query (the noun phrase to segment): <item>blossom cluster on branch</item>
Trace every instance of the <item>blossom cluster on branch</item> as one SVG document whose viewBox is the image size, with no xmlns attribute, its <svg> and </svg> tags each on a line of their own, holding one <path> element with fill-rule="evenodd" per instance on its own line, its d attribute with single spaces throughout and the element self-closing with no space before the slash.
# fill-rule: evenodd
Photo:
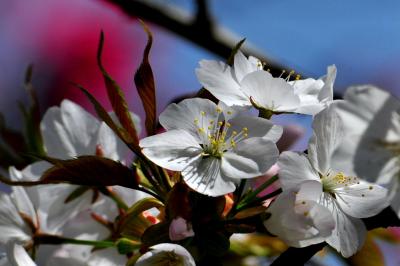
<svg viewBox="0 0 400 266">
<path fill-rule="evenodd" d="M 109 112 L 82 86 L 75 84 L 90 100 L 99 118 L 94 117 L 75 103 L 65 99 L 59 107 L 49 108 L 41 119 L 28 71 L 26 85 L 33 98 L 32 108 L 24 111 L 27 125 L 22 142 L 25 157 L 15 157 L 15 164 L 0 164 L 9 171 L 0 180 L 11 186 L 11 193 L 0 194 L 0 242 L 6 253 L 0 259 L 0 265 L 97 265 L 222 265 L 230 249 L 230 240 L 239 234 L 257 233 L 266 236 L 275 235 L 289 247 L 304 248 L 325 242 L 347 259 L 363 247 L 369 228 L 366 218 L 376 217 L 389 207 L 397 216 L 393 224 L 381 223 L 374 226 L 398 225 L 399 207 L 400 101 L 374 86 L 359 86 L 349 88 L 343 100 L 333 100 L 336 66 L 328 66 L 326 75 L 318 79 L 302 79 L 292 71 L 276 77 L 270 74 L 264 63 L 254 57 L 246 57 L 240 50 L 240 44 L 234 48 L 227 63 L 210 60 L 201 60 L 195 74 L 203 87 L 196 96 L 170 105 L 157 117 L 155 85 L 149 57 L 153 37 L 145 25 L 148 38 L 142 61 L 134 80 L 146 114 L 143 133 L 140 117 L 129 111 L 124 94 L 117 83 L 107 72 L 101 61 L 104 39 L 101 35 L 97 59 L 113 110 Z M 287 114 L 311 115 L 313 134 L 305 152 L 282 151 L 278 144 L 285 136 L 283 128 L 273 122 L 272 117 Z M 0 152 L 13 151 L 15 147 L 6 137 L 7 127 L 1 126 L 0 134 L 4 139 Z"/>
</svg>

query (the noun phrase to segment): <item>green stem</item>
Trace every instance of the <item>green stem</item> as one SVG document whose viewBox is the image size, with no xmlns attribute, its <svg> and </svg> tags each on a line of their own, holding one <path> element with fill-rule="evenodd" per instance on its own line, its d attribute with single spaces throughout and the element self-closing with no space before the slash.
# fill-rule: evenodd
<svg viewBox="0 0 400 266">
<path fill-rule="evenodd" d="M 102 241 L 86 240 L 67 238 L 61 236 L 53 235 L 41 234 L 37 234 L 39 235 L 34 236 L 34 242 L 37 244 L 51 244 L 56 245 L 65 244 L 86 245 L 92 246 L 98 248 L 102 248 L 115 247 L 115 246 L 114 242 L 108 241 Z"/>
<path fill-rule="evenodd" d="M 160 196 L 154 192 L 150 190 L 145 188 L 146 187 L 139 187 L 135 188 L 135 189 L 146 193 L 152 196 L 162 202 L 164 202 L 164 199 Z"/>
<path fill-rule="evenodd" d="M 255 198 L 258 194 L 267 188 L 276 181 L 278 180 L 278 176 L 276 175 L 270 178 L 256 189 L 245 197 L 242 202 L 242 203 L 246 203 L 250 201 Z"/>
<path fill-rule="evenodd" d="M 106 188 L 101 188 L 100 190 L 103 194 L 107 196 L 111 199 L 117 204 L 118 208 L 125 210 L 128 210 L 129 206 L 122 200 L 118 194 L 113 191 Z"/>
<path fill-rule="evenodd" d="M 280 188 L 262 197 L 256 199 L 250 202 L 246 202 L 240 205 L 236 208 L 236 213 L 238 213 L 240 211 L 258 204 L 266 200 L 276 196 L 280 194 L 282 191 L 282 189 Z"/>
<path fill-rule="evenodd" d="M 259 110 L 259 114 L 258 116 L 262 118 L 270 120 L 272 116 L 275 113 L 272 111 L 267 109 L 261 108 L 259 109 L 257 110 Z"/>
</svg>

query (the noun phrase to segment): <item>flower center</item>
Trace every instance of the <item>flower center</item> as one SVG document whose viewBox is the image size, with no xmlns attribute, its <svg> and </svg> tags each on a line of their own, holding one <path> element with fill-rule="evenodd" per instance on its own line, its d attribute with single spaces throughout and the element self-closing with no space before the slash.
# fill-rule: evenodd
<svg viewBox="0 0 400 266">
<path fill-rule="evenodd" d="M 216 109 L 217 115 L 217 120 L 210 120 L 205 116 L 207 115 L 203 110 L 200 114 L 200 118 L 196 118 L 193 123 L 196 125 L 198 134 L 202 142 L 201 145 L 203 149 L 202 157 L 210 157 L 221 158 L 225 152 L 229 150 L 234 149 L 240 141 L 248 137 L 248 127 L 243 127 L 239 132 L 236 130 L 231 130 L 232 125 L 226 121 L 218 121 L 219 117 L 222 112 L 223 111 L 219 108 Z M 230 114 L 229 110 L 227 114 Z"/>
<path fill-rule="evenodd" d="M 325 192 L 332 193 L 335 189 L 343 187 L 347 187 L 351 185 L 358 184 L 360 183 L 357 177 L 346 176 L 343 172 L 341 172 L 333 173 L 329 171 L 327 175 L 319 175 L 321 176 L 321 180 L 323 187 L 323 191 Z"/>
</svg>

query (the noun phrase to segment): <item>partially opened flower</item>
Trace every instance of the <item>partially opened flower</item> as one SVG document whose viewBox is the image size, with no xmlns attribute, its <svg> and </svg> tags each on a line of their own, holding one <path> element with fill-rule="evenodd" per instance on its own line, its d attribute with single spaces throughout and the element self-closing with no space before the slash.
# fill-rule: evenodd
<svg viewBox="0 0 400 266">
<path fill-rule="evenodd" d="M 291 112 L 314 115 L 318 113 L 333 101 L 333 85 L 336 75 L 336 67 L 332 66 L 328 67 L 328 75 L 317 80 L 310 78 L 302 80 L 298 78 L 294 81 L 289 81 L 293 73 L 291 71 L 286 78 L 274 77 L 268 72 L 263 70 L 262 63 L 257 59 L 253 57 L 246 58 L 239 50 L 234 57 L 234 66 L 232 67 L 222 62 L 207 60 L 200 61 L 200 68 L 196 69 L 196 72 L 199 82 L 217 98 L 229 106 L 253 106 L 267 114 Z"/>
<path fill-rule="evenodd" d="M 353 176 L 348 175 L 338 168 L 335 161 L 332 157 L 335 151 L 343 139 L 343 128 L 341 120 L 335 111 L 334 106 L 330 106 L 316 116 L 313 125 L 314 133 L 309 143 L 308 150 L 308 154 L 301 154 L 293 152 L 284 152 L 279 159 L 279 165 L 281 169 L 279 175 L 283 191 L 298 190 L 306 182 L 313 181 L 319 184 L 319 198 L 318 203 L 330 210 L 335 221 L 335 228 L 330 236 L 326 238 L 326 242 L 340 252 L 344 257 L 348 257 L 352 255 L 361 248 L 365 239 L 366 229 L 360 218 L 370 217 L 376 215 L 388 205 L 387 198 L 387 190 L 381 186 L 365 181 Z"/>
<path fill-rule="evenodd" d="M 195 266 L 195 262 L 193 258 L 189 252 L 183 247 L 177 244 L 163 243 L 150 247 L 148 252 L 147 252 L 138 259 L 135 266 L 160 265 L 179 266 Z"/>
<path fill-rule="evenodd" d="M 232 116 L 233 112 L 228 109 L 224 110 L 211 101 L 204 99 L 188 99 L 176 104 L 170 105 L 160 116 L 160 122 L 167 132 L 142 139 L 140 143 L 144 155 L 156 164 L 173 171 L 180 171 L 186 183 L 197 192 L 212 196 L 218 196 L 235 191 L 235 186 L 241 179 L 255 177 L 264 173 L 277 161 L 278 151 L 275 144 L 283 132 L 281 128 L 262 118 L 246 116 Z"/>
<path fill-rule="evenodd" d="M 345 140 L 335 153 L 334 158 L 344 167 L 348 167 L 347 171 L 358 175 L 371 181 L 374 181 L 390 190 L 391 206 L 400 218 L 400 183 L 398 178 L 400 171 L 400 100 L 391 95 L 387 92 L 371 85 L 360 86 L 350 87 L 346 92 L 344 96 L 345 101 L 338 104 L 338 112 L 343 122 L 346 136 Z"/>
</svg>

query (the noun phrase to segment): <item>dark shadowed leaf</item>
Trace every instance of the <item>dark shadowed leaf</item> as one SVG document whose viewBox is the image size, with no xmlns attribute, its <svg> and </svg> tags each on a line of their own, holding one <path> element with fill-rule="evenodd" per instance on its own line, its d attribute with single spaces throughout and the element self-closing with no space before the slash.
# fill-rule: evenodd
<svg viewBox="0 0 400 266">
<path fill-rule="evenodd" d="M 142 62 L 140 66 L 135 74 L 134 79 L 137 90 L 140 97 L 142 101 L 146 116 L 145 124 L 148 135 L 152 135 L 155 133 L 157 125 L 156 118 L 156 104 L 155 85 L 154 78 L 151 66 L 149 62 L 149 54 L 151 49 L 152 43 L 153 38 L 151 33 L 147 26 L 142 22 L 141 22 L 144 29 L 147 34 L 148 40 L 144 52 Z"/>
<path fill-rule="evenodd" d="M 108 74 L 103 66 L 101 59 L 104 42 L 104 36 L 103 32 L 101 32 L 98 50 L 97 59 L 98 65 L 103 75 L 107 91 L 108 97 L 111 103 L 112 107 L 122 126 L 128 133 L 136 145 L 139 142 L 136 130 L 128 108 L 128 106 L 123 92 L 119 86 L 113 78 Z"/>
<path fill-rule="evenodd" d="M 101 186 L 99 187 L 118 185 L 131 188 L 137 188 L 137 181 L 133 170 L 132 170 L 120 163 L 107 158 L 95 156 L 81 156 L 75 159 L 65 160 L 60 160 L 46 157 L 45 159 L 54 165 L 43 174 L 41 178 L 41 183 L 68 183 L 87 186 Z"/>
</svg>

